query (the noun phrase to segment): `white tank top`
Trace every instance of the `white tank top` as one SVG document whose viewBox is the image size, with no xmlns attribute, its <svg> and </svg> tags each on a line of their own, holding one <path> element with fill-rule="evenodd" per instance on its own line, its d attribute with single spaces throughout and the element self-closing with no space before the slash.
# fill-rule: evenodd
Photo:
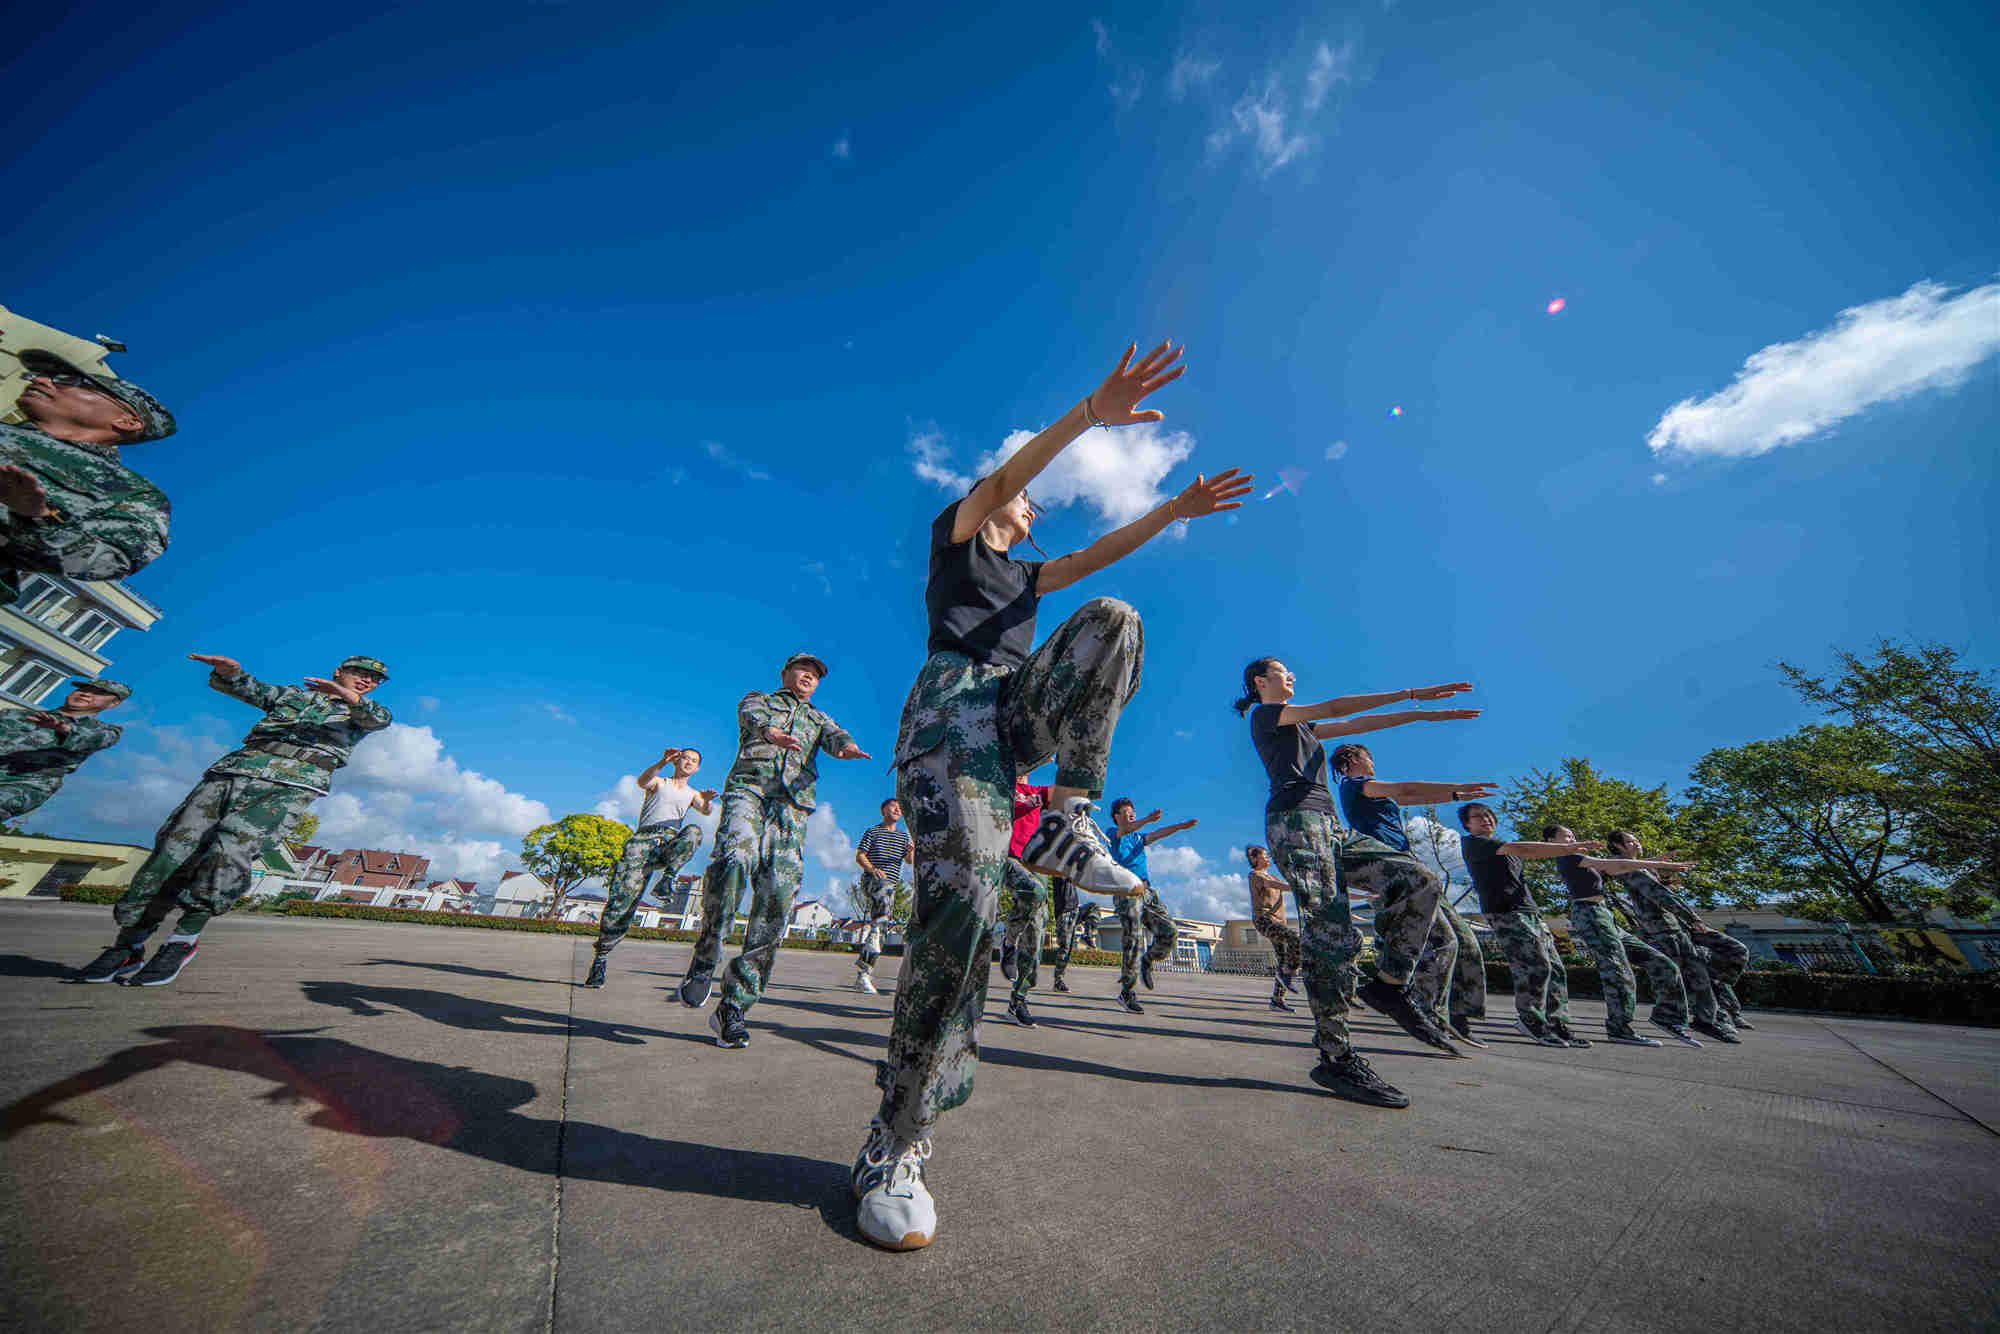
<svg viewBox="0 0 2000 1334">
<path fill-rule="evenodd" d="M 680 825 L 684 823 L 697 795 L 697 791 L 689 787 L 677 788 L 667 781 L 663 780 L 645 794 L 639 819 L 639 828 L 643 829 L 654 825 Z"/>
</svg>

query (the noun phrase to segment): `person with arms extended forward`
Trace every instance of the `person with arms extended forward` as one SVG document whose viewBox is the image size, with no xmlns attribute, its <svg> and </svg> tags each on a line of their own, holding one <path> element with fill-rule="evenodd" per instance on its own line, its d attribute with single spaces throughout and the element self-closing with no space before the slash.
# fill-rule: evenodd
<svg viewBox="0 0 2000 1334">
<path fill-rule="evenodd" d="M 61 787 L 63 780 L 93 754 L 118 742 L 123 729 L 103 721 L 99 715 L 129 698 L 130 686 L 110 680 L 78 679 L 58 709 L 0 709 L 0 822 L 16 822 L 41 806 Z"/>
<path fill-rule="evenodd" d="M 1174 921 L 1151 884 L 1147 864 L 1147 849 L 1154 843 L 1198 824 L 1193 818 L 1146 833 L 1141 832 L 1144 826 L 1161 818 L 1162 812 L 1157 808 L 1143 818 L 1136 817 L 1136 808 L 1129 798 L 1120 798 L 1111 805 L 1112 826 L 1106 829 L 1115 859 L 1144 884 L 1143 897 L 1120 899 L 1116 905 L 1121 931 L 1121 958 L 1119 1004 L 1130 1013 L 1145 1013 L 1136 996 L 1135 986 L 1141 982 L 1149 991 L 1154 988 L 1154 965 L 1173 956 L 1177 933 Z M 1142 949 L 1142 935 L 1149 937 Z"/>
<path fill-rule="evenodd" d="M 1523 860 L 1546 860 L 1602 849 L 1602 843 L 1504 842 L 1493 837 L 1498 821 L 1490 806 L 1475 801 L 1459 807 L 1458 816 L 1465 833 L 1461 840 L 1462 856 L 1479 898 L 1482 913 L 1506 954 L 1513 980 L 1518 1030 L 1542 1046 L 1584 1048 L 1592 1045 L 1569 1029 L 1567 975 L 1552 933 L 1542 919 L 1542 911 L 1522 877 Z"/>
<path fill-rule="evenodd" d="M 1011 548 L 1030 539 L 1036 512 L 1025 488 L 1084 430 L 1163 419 L 1136 404 L 1181 374 L 1178 351 L 1164 344 L 1136 362 L 1131 347 L 1102 384 L 936 516 L 931 525 L 926 601 L 929 655 L 904 705 L 895 756 L 898 784 L 916 845 L 915 899 L 887 1051 L 875 1077 L 883 1098 L 851 1173 L 859 1230 L 874 1244 L 901 1251 L 929 1245 L 938 1223 L 925 1178 L 937 1118 L 970 1097 L 1017 779 L 1053 758 L 1057 767 L 1039 826 L 1022 848 L 1021 863 L 1033 873 L 1065 876 L 1082 892 L 1130 894 L 1141 887 L 1106 851 L 1089 813 L 1103 786 L 1117 719 L 1139 683 L 1144 644 L 1139 618 L 1132 606 L 1106 597 L 1084 602 L 1038 649 L 1034 646 L 1037 602 L 1130 554 L 1173 522 L 1237 508 L 1251 481 L 1233 469 L 1197 480 L 1147 514 L 1069 555 L 1045 562 L 1017 560 Z"/>
<path fill-rule="evenodd" d="M 1407 1108 L 1409 1097 L 1383 1080 L 1353 1047 L 1346 1018 L 1361 936 L 1352 919 L 1350 890 L 1361 889 L 1375 898 L 1376 975 L 1354 992 L 1360 1001 L 1392 1018 L 1411 1035 L 1452 1055 L 1459 1054 L 1448 1037 L 1408 993 L 1409 980 L 1436 921 L 1443 883 L 1409 853 L 1340 827 L 1327 781 L 1323 740 L 1414 723 L 1477 718 L 1480 710 L 1410 710 L 1365 717 L 1350 717 L 1394 702 L 1445 699 L 1473 688 L 1466 682 L 1329 699 L 1313 705 L 1291 705 L 1297 678 L 1279 659 L 1263 656 L 1245 667 L 1236 712 L 1249 715 L 1250 739 L 1267 773 L 1266 837 L 1273 857 L 1301 907 L 1301 969 L 1314 1019 L 1319 1061 L 1309 1076 L 1338 1097 L 1379 1107 Z"/>
<path fill-rule="evenodd" d="M 1686 1029 L 1688 1018 L 1685 988 L 1677 965 L 1663 953 L 1620 929 L 1607 901 L 1603 875 L 1690 868 L 1688 863 L 1590 857 L 1579 852 L 1555 859 L 1569 896 L 1570 935 L 1589 953 L 1597 965 L 1607 1009 L 1607 1039 L 1615 1044 L 1659 1047 L 1660 1041 L 1639 1034 L 1632 1025 L 1636 1004 L 1636 984 L 1631 964 L 1638 963 L 1646 968 L 1655 999 L 1651 1022 L 1680 1042 L 1695 1047 L 1702 1045 Z M 1550 824 L 1543 828 L 1544 841 L 1577 843 L 1576 834 L 1564 825 Z"/>
<path fill-rule="evenodd" d="M 1628 907 L 1640 938 L 1675 962 L 1684 981 L 1691 1013 L 1690 1028 L 1724 1044 L 1737 1046 L 1741 1040 L 1727 1007 L 1734 994 L 1721 979 L 1739 977 L 1747 961 L 1747 947 L 1704 923 L 1693 907 L 1646 868 L 1618 873 L 1614 877 L 1626 891 Z M 1644 845 L 1635 833 L 1614 829 L 1605 840 L 1615 858 L 1643 858 Z"/>
<path fill-rule="evenodd" d="M 856 989 L 868 994 L 878 994 L 872 976 L 872 967 L 881 954 L 884 928 L 891 921 L 896 891 L 902 882 L 902 868 L 911 855 L 910 836 L 898 827 L 904 815 L 900 801 L 892 796 L 879 803 L 881 822 L 865 831 L 858 843 L 855 860 L 863 872 L 853 891 L 854 907 L 867 923 L 857 962 Z"/>
</svg>

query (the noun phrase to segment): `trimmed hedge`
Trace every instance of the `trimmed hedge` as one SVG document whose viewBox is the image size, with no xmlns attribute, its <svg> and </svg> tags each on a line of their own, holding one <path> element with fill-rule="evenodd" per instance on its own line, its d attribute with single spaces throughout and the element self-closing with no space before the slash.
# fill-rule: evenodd
<svg viewBox="0 0 2000 1334">
<path fill-rule="evenodd" d="M 2000 971 L 1951 976 L 1903 976 L 1760 969 L 1752 967 L 1735 983 L 1735 990 L 1746 1007 L 1907 1019 L 1974 1026 L 2000 1027 Z M 1565 959 L 1571 995 L 1599 999 L 1602 995 L 1600 973 L 1594 966 L 1572 964 Z M 1504 962 L 1487 961 L 1488 992 L 1512 995 L 1512 973 Z M 1652 1003 L 1651 988 L 1643 969 L 1634 969 L 1640 1003 Z"/>
<path fill-rule="evenodd" d="M 114 905 L 125 892 L 125 887 L 76 883 L 62 886 L 58 895 L 62 902 Z"/>
</svg>

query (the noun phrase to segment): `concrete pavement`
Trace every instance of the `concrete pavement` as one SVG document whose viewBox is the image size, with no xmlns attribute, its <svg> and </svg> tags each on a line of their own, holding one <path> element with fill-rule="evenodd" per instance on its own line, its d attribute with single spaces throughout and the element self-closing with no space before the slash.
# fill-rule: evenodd
<svg viewBox="0 0 2000 1334">
<path fill-rule="evenodd" d="M 576 989 L 591 957 L 587 938 L 239 915 L 217 921 L 183 979 L 163 990 L 59 984 L 110 939 L 107 908 L 4 902 L 0 994 L 9 1036 L 0 1064 L 5 1325 L 10 1328 L 595 1330 L 651 1328 L 1437 1328 L 1464 1322 L 1497 1329 L 1927 1329 L 1990 1325 L 2000 1304 L 2000 1031 L 1766 1013 L 1741 1048 L 1546 1050 L 1515 1038 L 1504 995 L 1483 1030 L 1493 1049 L 1458 1062 L 1427 1053 L 1372 1014 L 1356 1016 L 1361 1048 L 1415 1106 L 1393 1113 L 1333 1101 L 1308 1081 L 1310 1021 L 1265 1009 L 1268 982 L 1164 973 L 1143 1017 L 1113 1008 L 1111 970 L 1074 969 L 1071 996 L 1038 992 L 1034 1032 L 999 1021 L 1004 985 L 995 973 L 976 1096 L 942 1122 L 930 1174 L 942 1225 L 929 1251 L 888 1256 L 855 1238 L 846 1173 L 867 1125 L 892 997 L 851 991 L 851 956 L 783 950 L 745 1051 L 716 1049 L 701 1015 L 671 1001 L 686 946 L 627 941 L 602 992 Z M 1579 1031 L 1601 1035 L 1602 1006 L 1578 1002 Z"/>
</svg>

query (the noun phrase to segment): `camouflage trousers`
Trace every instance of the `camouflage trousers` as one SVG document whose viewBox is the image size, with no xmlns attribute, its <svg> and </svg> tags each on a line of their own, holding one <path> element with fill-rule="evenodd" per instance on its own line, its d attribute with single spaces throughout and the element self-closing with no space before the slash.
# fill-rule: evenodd
<svg viewBox="0 0 2000 1334">
<path fill-rule="evenodd" d="M 895 885 L 885 878 L 870 872 L 863 872 L 851 893 L 857 914 L 866 920 L 857 966 L 863 972 L 869 971 L 881 954 L 884 929 L 892 917 Z"/>
<path fill-rule="evenodd" d="M 1486 1012 L 1486 984 L 1485 961 L 1476 935 L 1467 921 L 1447 899 L 1441 896 L 1434 924 L 1424 953 L 1410 979 L 1409 994 L 1418 1008 L 1434 1015 L 1442 1025 L 1456 1019 L 1482 1018 Z"/>
<path fill-rule="evenodd" d="M 689 973 L 713 974 L 719 960 L 722 938 L 732 923 L 746 887 L 751 897 L 743 946 L 724 974 L 721 999 L 746 1011 L 762 996 L 803 874 L 803 846 L 807 814 L 781 796 L 767 799 L 758 793 L 738 790 L 725 792 L 711 859 L 702 876 L 702 918 Z"/>
<path fill-rule="evenodd" d="M 886 1057 L 877 1067 L 881 1117 L 905 1139 L 925 1136 L 940 1114 L 970 1097 L 977 1064 L 977 1039 L 990 969 L 990 943 L 1011 836 L 1013 792 L 1017 776 L 1056 759 L 1056 784 L 1101 794 L 1117 719 L 1139 684 L 1144 640 L 1137 612 L 1122 602 L 1100 598 L 1079 607 L 1015 672 L 981 666 L 956 653 L 938 653 L 927 663 L 904 708 L 908 750 L 899 741 L 898 795 L 907 811 L 916 854 L 915 898 Z"/>
<path fill-rule="evenodd" d="M 601 918 L 596 950 L 600 955 L 608 955 L 629 931 L 650 875 L 656 871 L 663 873 L 662 892 L 670 885 L 675 874 L 697 852 L 703 837 L 701 829 L 692 823 L 678 826 L 658 825 L 637 830 L 628 837 L 607 880 L 608 898 Z"/>
<path fill-rule="evenodd" d="M 1634 1020 L 1637 998 L 1633 963 L 1645 967 L 1655 1001 L 1650 1017 L 1656 1022 L 1683 1025 L 1688 1021 L 1687 997 L 1678 966 L 1667 955 L 1620 929 L 1609 906 L 1601 902 L 1572 903 L 1569 917 L 1572 936 L 1596 961 L 1607 1012 L 1607 1030 L 1629 1028 Z"/>
<path fill-rule="evenodd" d="M 1437 909 L 1443 901 L 1443 884 L 1439 877 L 1408 852 L 1398 850 L 1369 837 L 1342 831 L 1337 852 L 1337 869 L 1343 896 L 1358 892 L 1370 895 L 1374 908 L 1373 929 L 1377 974 L 1384 981 L 1399 986 L 1409 981 L 1426 946 L 1441 943 L 1451 930 L 1439 925 Z"/>
<path fill-rule="evenodd" d="M 1121 964 L 1119 978 L 1121 991 L 1133 991 L 1138 984 L 1142 940 L 1145 956 L 1156 965 L 1172 956 L 1177 934 L 1172 918 L 1157 893 L 1148 882 L 1142 897 L 1122 897 L 1113 901 L 1121 928 Z"/>
<path fill-rule="evenodd" d="M 1514 987 L 1516 1009 L 1521 1016 L 1536 1023 L 1569 1022 L 1567 976 L 1554 938 L 1538 911 L 1525 910 L 1490 915 L 1489 923 L 1509 965 Z"/>
<path fill-rule="evenodd" d="M 1665 924 L 1641 920 L 1637 924 L 1640 939 L 1673 962 L 1681 975 L 1688 1011 L 1695 1022 L 1716 1024 L 1718 1011 L 1718 998 L 1709 961 L 1710 955 L 1695 945 L 1689 933 L 1677 923 Z"/>
<path fill-rule="evenodd" d="M 61 776 L 24 775 L 20 776 L 0 776 L 0 820 L 11 822 L 19 820 L 45 803 L 61 786 Z"/>
<path fill-rule="evenodd" d="M 1079 938 L 1080 893 L 1065 879 L 1057 877 L 1052 879 L 1051 929 L 1054 940 L 1053 976 L 1056 982 L 1063 982 Z"/>
<path fill-rule="evenodd" d="M 1690 930 L 1689 937 L 1696 949 L 1703 952 L 1708 965 L 1712 989 L 1718 1010 L 1731 1017 L 1741 1013 L 1741 1004 L 1734 987 L 1746 969 L 1749 961 L 1749 948 L 1739 940 L 1702 923 Z"/>
<path fill-rule="evenodd" d="M 1281 917 L 1267 913 L 1254 915 L 1252 920 L 1253 928 L 1270 943 L 1276 955 L 1278 972 L 1282 975 L 1297 974 L 1301 960 L 1300 932 Z"/>
<path fill-rule="evenodd" d="M 1267 817 L 1266 842 L 1281 875 L 1291 886 L 1300 911 L 1300 976 L 1315 1022 L 1315 1045 L 1331 1061 L 1352 1049 L 1347 1019 L 1363 935 L 1353 922 L 1348 891 L 1340 873 L 1340 847 L 1349 836 L 1327 812 L 1294 810 Z"/>
<path fill-rule="evenodd" d="M 1014 950 L 1016 973 L 1011 994 L 1014 999 L 1024 999 L 1037 983 L 1043 932 L 1052 895 L 1049 879 L 1029 870 L 1018 859 L 1009 856 L 1003 870 L 1003 882 L 1011 894 L 1011 905 L 1003 945 Z"/>
<path fill-rule="evenodd" d="M 180 908 L 179 932 L 198 933 L 212 917 L 227 913 L 251 887 L 253 862 L 270 844 L 289 839 L 319 793 L 244 776 L 205 774 L 157 831 L 154 850 L 137 871 L 131 885 L 113 908 L 121 945 L 137 945 L 149 938 L 169 913 Z"/>
</svg>

